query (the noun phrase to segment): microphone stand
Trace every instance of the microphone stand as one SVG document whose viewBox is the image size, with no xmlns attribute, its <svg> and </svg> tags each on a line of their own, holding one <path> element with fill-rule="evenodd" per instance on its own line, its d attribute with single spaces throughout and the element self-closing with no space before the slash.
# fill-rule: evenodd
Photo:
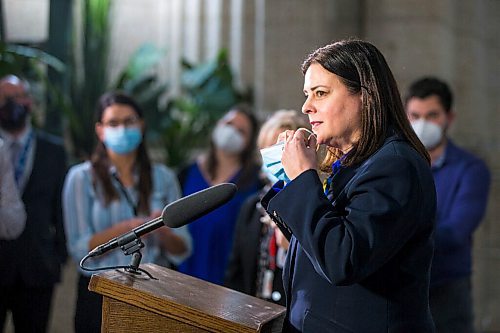
<svg viewBox="0 0 500 333">
<path fill-rule="evenodd" d="M 139 267 L 142 257 L 140 250 L 145 246 L 138 235 L 133 231 L 132 231 L 126 235 L 127 242 L 120 246 L 121 249 L 125 255 L 132 255 L 131 261 L 130 265 L 126 266 L 113 266 L 94 268 L 90 268 L 85 266 L 85 261 L 96 255 L 89 252 L 80 262 L 80 266 L 83 270 L 90 271 L 98 271 L 102 270 L 123 268 L 127 272 L 133 274 L 139 275 L 142 273 L 146 274 L 150 279 L 157 280 L 157 278 L 153 277 L 149 272 Z"/>
<path fill-rule="evenodd" d="M 142 253 L 141 255 L 140 249 L 144 247 L 144 244 L 138 236 L 135 239 L 128 243 L 121 246 L 122 251 L 126 255 L 132 255 L 131 260 L 130 266 L 124 269 L 131 273 L 140 275 L 141 271 L 138 269 L 142 258 Z"/>
</svg>

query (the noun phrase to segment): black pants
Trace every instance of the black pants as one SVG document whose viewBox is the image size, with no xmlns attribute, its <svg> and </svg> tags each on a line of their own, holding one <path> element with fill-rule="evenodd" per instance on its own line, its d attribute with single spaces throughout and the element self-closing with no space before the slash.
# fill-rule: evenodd
<svg viewBox="0 0 500 333">
<path fill-rule="evenodd" d="M 14 325 L 16 333 L 23 333 L 34 332 L 38 333 L 47 331 L 50 315 L 53 291 L 53 285 L 48 287 L 29 287 L 20 283 L 14 286 L 4 287 L 0 287 L 0 331 L 3 331 L 6 317 L 7 311 L 11 311 Z"/>
<path fill-rule="evenodd" d="M 447 283 L 447 284 L 430 289 L 430 308 L 436 327 L 436 333 L 474 333 L 473 322 L 473 309 L 471 283 L 470 278 L 462 278 Z"/>
<path fill-rule="evenodd" d="M 78 283 L 78 292 L 74 323 L 75 325 L 75 333 L 97 333 L 101 332 L 102 310 L 102 296 L 88 290 L 88 286 L 90 281 L 90 277 L 80 275 Z"/>
</svg>

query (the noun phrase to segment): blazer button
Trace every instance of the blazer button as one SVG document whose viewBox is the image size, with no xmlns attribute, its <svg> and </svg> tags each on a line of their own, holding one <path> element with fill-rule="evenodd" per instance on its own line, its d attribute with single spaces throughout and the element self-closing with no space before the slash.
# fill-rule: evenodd
<svg viewBox="0 0 500 333">
<path fill-rule="evenodd" d="M 272 300 L 276 302 L 280 300 L 281 300 L 282 296 L 280 292 L 278 291 L 273 291 L 271 296 Z"/>
</svg>

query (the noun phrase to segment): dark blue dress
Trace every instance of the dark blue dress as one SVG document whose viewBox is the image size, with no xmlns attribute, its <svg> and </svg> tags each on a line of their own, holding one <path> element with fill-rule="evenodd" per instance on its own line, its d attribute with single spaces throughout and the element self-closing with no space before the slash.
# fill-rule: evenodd
<svg viewBox="0 0 500 333">
<path fill-rule="evenodd" d="M 232 245 L 234 230 L 237 217 L 241 206 L 247 197 L 257 192 L 260 187 L 260 182 L 256 171 L 255 178 L 250 184 L 244 188 L 239 188 L 234 198 L 225 205 L 189 224 L 189 230 L 191 234 L 193 242 L 193 254 L 188 258 L 178 267 L 180 272 L 217 284 L 222 284 Z M 211 186 L 203 176 L 197 164 L 193 163 L 185 172 L 185 176 L 182 185 L 183 196 L 205 189 Z M 240 174 L 239 171 L 229 182 L 236 183 Z"/>
</svg>

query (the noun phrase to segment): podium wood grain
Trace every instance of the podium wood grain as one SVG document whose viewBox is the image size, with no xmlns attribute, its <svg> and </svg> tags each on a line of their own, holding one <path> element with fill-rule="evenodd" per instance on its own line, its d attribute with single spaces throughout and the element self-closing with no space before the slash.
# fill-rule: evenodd
<svg viewBox="0 0 500 333">
<path fill-rule="evenodd" d="M 139 275 L 130 274 L 121 270 L 113 270 L 98 274 L 92 276 L 89 286 L 89 290 L 103 295 L 103 313 L 102 332 L 123 332 L 127 330 L 138 330 L 145 332 L 280 332 L 285 313 L 285 308 L 275 304 L 165 268 L 152 264 L 145 264 L 140 267 L 151 273 L 157 280 L 152 280 L 143 274 Z"/>
</svg>

